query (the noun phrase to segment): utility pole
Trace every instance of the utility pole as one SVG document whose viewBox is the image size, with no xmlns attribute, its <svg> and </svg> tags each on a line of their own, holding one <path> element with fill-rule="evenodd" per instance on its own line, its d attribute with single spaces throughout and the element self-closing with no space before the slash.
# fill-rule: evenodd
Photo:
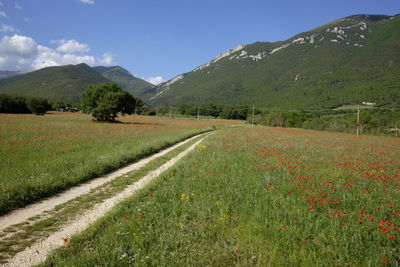
<svg viewBox="0 0 400 267">
<path fill-rule="evenodd" d="M 253 104 L 252 120 L 252 126 L 254 126 L 254 120 L 255 112 L 255 108 Z"/>
<path fill-rule="evenodd" d="M 360 107 L 358 104 L 357 119 L 357 131 L 356 132 L 358 137 L 359 133 L 359 128 L 360 114 Z"/>
<path fill-rule="evenodd" d="M 172 107 L 170 105 L 170 108 L 169 117 L 172 118 Z"/>
<path fill-rule="evenodd" d="M 197 120 L 199 120 L 199 114 L 200 116 L 199 107 L 198 105 L 197 112 Z"/>
<path fill-rule="evenodd" d="M 158 116 L 158 108 L 156 108 L 156 116 Z"/>
</svg>

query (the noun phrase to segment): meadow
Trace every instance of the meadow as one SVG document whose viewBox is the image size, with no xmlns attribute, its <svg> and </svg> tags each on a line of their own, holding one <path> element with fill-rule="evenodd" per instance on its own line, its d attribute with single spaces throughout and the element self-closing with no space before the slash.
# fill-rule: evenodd
<svg viewBox="0 0 400 267">
<path fill-rule="evenodd" d="M 138 194 L 123 202 L 105 217 L 79 235 L 64 238 L 65 246 L 55 251 L 42 266 L 91 266 L 96 265 L 119 266 L 127 265 L 144 266 L 293 266 L 398 266 L 400 259 L 399 225 L 400 201 L 400 140 L 393 138 L 371 137 L 294 129 L 259 127 L 243 127 L 219 131 L 209 137 L 192 153 Z"/>
<path fill-rule="evenodd" d="M 28 114 L 0 114 L 0 215 L 16 208 L 24 206 L 33 202 L 52 195 L 69 187 L 86 181 L 154 153 L 172 144 L 199 133 L 211 130 L 215 127 L 237 124 L 237 122 L 220 120 L 216 121 L 172 120 L 141 116 L 128 116 L 119 118 L 121 123 L 96 123 L 92 121 L 90 116 L 76 113 L 60 113 L 55 112 L 42 116 L 36 116 Z"/>
</svg>

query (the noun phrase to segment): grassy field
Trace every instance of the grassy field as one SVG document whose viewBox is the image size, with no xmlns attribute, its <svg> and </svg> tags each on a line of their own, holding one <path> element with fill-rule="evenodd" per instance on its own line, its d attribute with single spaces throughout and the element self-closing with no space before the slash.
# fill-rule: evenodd
<svg viewBox="0 0 400 267">
<path fill-rule="evenodd" d="M 175 266 L 332 266 L 396 266 L 400 260 L 399 224 L 400 200 L 400 139 L 358 136 L 292 129 L 259 127 L 222 130 L 208 138 L 192 153 L 174 168 L 138 194 L 120 205 L 104 218 L 81 234 L 73 237 L 65 237 L 65 246 L 55 251 L 43 266 L 91 266 L 96 265 L 121 266 L 125 265 L 148 266 L 170 265 Z"/>
<path fill-rule="evenodd" d="M 121 117 L 121 123 L 93 123 L 89 115 L 66 113 L 53 113 L 43 116 L 8 114 L 0 114 L 0 214 L 25 205 L 69 187 L 78 184 L 144 157 L 181 140 L 193 135 L 216 127 L 233 124 L 238 122 L 220 120 L 208 121 L 162 119 L 150 117 L 133 116 Z"/>
</svg>

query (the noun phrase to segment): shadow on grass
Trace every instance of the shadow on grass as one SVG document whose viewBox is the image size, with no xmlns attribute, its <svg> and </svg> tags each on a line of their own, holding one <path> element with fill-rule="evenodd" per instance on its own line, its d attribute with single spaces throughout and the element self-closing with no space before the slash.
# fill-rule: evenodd
<svg viewBox="0 0 400 267">
<path fill-rule="evenodd" d="M 115 120 L 116 121 L 106 122 L 101 122 L 93 120 L 95 121 L 93 122 L 102 123 L 118 124 L 135 125 L 165 125 L 167 124 L 158 123 L 154 123 L 138 122 L 126 122 Z"/>
<path fill-rule="evenodd" d="M 123 124 L 130 125 L 128 124 L 135 125 L 166 125 L 166 123 L 159 123 L 143 122 L 139 122 L 121 121 L 117 120 L 113 121 L 99 121 L 92 119 L 92 122 L 103 124 Z"/>
</svg>

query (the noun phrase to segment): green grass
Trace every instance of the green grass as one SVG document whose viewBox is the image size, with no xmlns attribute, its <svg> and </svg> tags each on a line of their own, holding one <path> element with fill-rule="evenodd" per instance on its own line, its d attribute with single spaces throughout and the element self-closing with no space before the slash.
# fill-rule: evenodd
<svg viewBox="0 0 400 267">
<path fill-rule="evenodd" d="M 53 232 L 57 230 L 62 226 L 67 224 L 76 217 L 84 213 L 95 205 L 111 197 L 120 192 L 128 186 L 136 182 L 146 175 L 150 172 L 158 168 L 204 136 L 200 136 L 189 142 L 169 152 L 165 155 L 149 163 L 138 170 L 128 173 L 92 190 L 87 194 L 76 198 L 57 206 L 52 210 L 47 212 L 41 216 L 36 216 L 23 223 L 13 225 L 3 230 L 3 234 L 0 239 L 0 264 L 5 263 L 8 259 L 31 245 L 39 240 L 47 237 Z"/>
<path fill-rule="evenodd" d="M 42 198 L 49 196 L 74 185 L 81 183 L 147 156 L 186 138 L 205 131 L 209 131 L 213 126 L 226 125 L 234 123 L 226 121 L 202 121 L 174 120 L 146 117 L 131 116 L 120 119 L 125 123 L 92 123 L 90 116 L 78 114 L 65 114 L 57 113 L 44 116 L 0 114 L 0 214 L 31 203 Z"/>
<path fill-rule="evenodd" d="M 72 237 L 65 247 L 56 250 L 42 266 L 91 266 L 96 265 L 119 266 L 133 265 L 138 266 L 293 266 L 376 266 L 387 260 L 387 265 L 395 266 L 399 258 L 399 218 L 400 198 L 398 194 L 399 180 L 399 140 L 394 138 L 360 137 L 349 135 L 290 129 L 256 127 L 225 130 L 210 137 L 183 161 L 179 162 L 174 169 L 122 204 L 94 225 L 79 235 Z"/>
</svg>

